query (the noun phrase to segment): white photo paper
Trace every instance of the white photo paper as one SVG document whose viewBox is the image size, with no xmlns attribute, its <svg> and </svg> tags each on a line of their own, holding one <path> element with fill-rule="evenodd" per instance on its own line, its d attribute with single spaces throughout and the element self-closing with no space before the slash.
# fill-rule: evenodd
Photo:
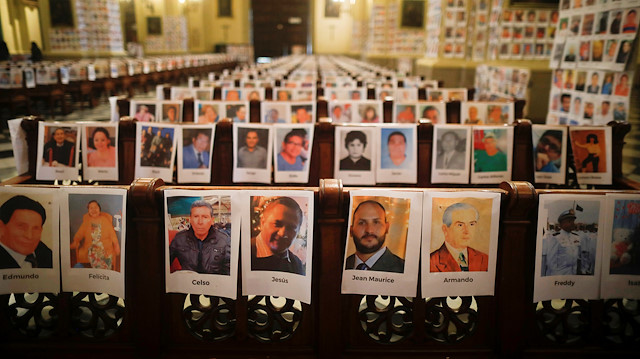
<svg viewBox="0 0 640 359">
<path fill-rule="evenodd" d="M 533 160 L 535 179 L 535 183 L 565 184 L 566 178 L 567 126 L 532 125 Z"/>
<path fill-rule="evenodd" d="M 351 190 L 350 195 L 350 213 L 345 251 L 341 291 L 343 294 L 390 295 L 412 297 L 416 296 L 419 260 L 421 212 L 422 208 L 422 191 L 407 192 L 387 190 Z"/>
<path fill-rule="evenodd" d="M 253 191 L 247 190 L 239 194 L 243 216 L 241 232 L 243 295 L 263 295 L 280 296 L 297 300 L 309 304 L 311 300 L 311 292 L 314 209 L 314 193 L 310 191 Z"/>
<path fill-rule="evenodd" d="M 441 124 L 434 126 L 431 177 L 431 183 L 452 183 L 469 184 L 469 175 L 471 132 L 471 127 L 464 125 L 455 125 Z"/>
<path fill-rule="evenodd" d="M 605 196 L 595 195 L 557 194 L 539 194 L 539 201 L 534 284 L 534 302 L 563 298 L 572 299 L 599 299 L 602 254 L 601 249 L 604 236 Z"/>
<path fill-rule="evenodd" d="M 176 125 L 155 123 L 151 124 L 136 122 L 136 152 L 135 175 L 136 178 L 142 177 L 161 178 L 168 183 L 172 183 L 173 165 L 175 156 L 176 140 Z"/>
<path fill-rule="evenodd" d="M 60 227 L 61 266 L 63 290 L 67 292 L 91 292 L 106 293 L 125 299 L 125 268 L 126 208 L 127 190 L 122 188 L 92 187 L 64 187 L 60 205 Z"/>
<path fill-rule="evenodd" d="M 173 189 L 164 191 L 165 205 L 165 262 L 166 292 L 211 295 L 235 299 L 237 295 L 237 281 L 241 214 L 239 205 L 233 191 L 217 190 L 183 190 Z M 202 244 L 200 250 L 198 242 Z"/>
<path fill-rule="evenodd" d="M 640 299 L 640 259 L 638 255 L 640 249 L 638 240 L 640 236 L 640 194 L 621 194 L 607 193 L 606 198 L 606 211 L 602 260 L 601 298 L 605 299 L 616 298 Z"/>
<path fill-rule="evenodd" d="M 273 134 L 273 126 L 262 124 L 244 124 L 234 123 L 233 126 L 234 159 L 233 182 L 236 183 L 240 182 L 271 183 L 271 177 L 273 142 L 272 138 Z"/>
<path fill-rule="evenodd" d="M 60 289 L 59 244 L 59 188 L 35 188 L 3 186 L 0 190 L 0 228 L 3 237 L 0 243 L 0 294 L 41 292 L 46 293 L 58 293 Z M 29 228 L 30 235 L 20 238 L 24 227 Z"/>
<path fill-rule="evenodd" d="M 335 133 L 334 178 L 342 180 L 343 184 L 348 185 L 375 185 L 376 154 L 378 134 L 378 130 L 374 127 L 370 125 L 346 125 L 344 126 L 335 126 Z"/>
<path fill-rule="evenodd" d="M 580 126 L 569 128 L 569 131 L 577 175 L 578 182 L 582 184 L 599 184 L 608 185 L 612 183 L 612 136 L 611 127 L 607 126 L 597 127 Z"/>
<path fill-rule="evenodd" d="M 471 167 L 471 183 L 498 183 L 511 180 L 512 161 L 513 151 L 513 127 L 509 126 L 474 126 L 472 129 L 473 141 L 472 139 L 473 159 L 473 164 Z"/>
<path fill-rule="evenodd" d="M 417 183 L 417 129 L 416 125 L 399 124 L 382 124 L 378 126 L 378 133 L 379 144 L 377 154 L 377 158 L 376 179 L 378 183 Z"/>
<path fill-rule="evenodd" d="M 449 192 L 425 191 L 424 198 L 422 244 L 422 270 L 421 274 L 422 294 L 424 298 L 432 297 L 486 295 L 494 295 L 499 231 L 501 193 L 473 191 L 463 192 Z"/>
<path fill-rule="evenodd" d="M 38 127 L 38 144 L 36 174 L 36 180 L 78 180 L 79 174 L 78 163 L 79 165 L 79 152 L 81 133 L 79 124 L 72 123 L 50 122 L 39 122 Z"/>
<path fill-rule="evenodd" d="M 210 183 L 211 177 L 211 168 L 215 130 L 215 124 L 203 124 L 201 125 L 184 125 L 177 128 L 178 132 L 177 143 L 178 143 L 177 164 L 178 171 L 177 176 L 178 183 Z"/>
<path fill-rule="evenodd" d="M 296 125 L 274 124 L 273 145 L 274 153 L 273 157 L 274 169 L 274 179 L 275 183 L 306 183 L 309 179 L 309 172 L 313 143 L 313 138 L 314 128 L 313 124 L 302 124 Z"/>
<path fill-rule="evenodd" d="M 152 100 L 130 100 L 130 116 L 139 122 L 156 122 L 157 111 L 158 101 Z"/>
<path fill-rule="evenodd" d="M 83 137 L 82 143 L 83 149 L 82 153 L 83 169 L 83 175 L 84 179 L 99 180 L 110 180 L 117 181 L 119 177 L 118 166 L 118 123 L 85 123 L 82 125 Z"/>
</svg>

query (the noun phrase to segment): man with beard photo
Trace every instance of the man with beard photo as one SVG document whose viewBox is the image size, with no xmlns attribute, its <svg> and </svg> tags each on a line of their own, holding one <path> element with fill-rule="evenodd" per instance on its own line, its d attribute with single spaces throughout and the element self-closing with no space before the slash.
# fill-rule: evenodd
<svg viewBox="0 0 640 359">
<path fill-rule="evenodd" d="M 351 235 L 355 244 L 356 252 L 348 257 L 346 261 L 345 269 L 368 270 L 400 273 L 404 273 L 404 260 L 391 252 L 385 245 L 386 234 L 388 233 L 390 224 L 387 220 L 385 208 L 378 202 L 372 200 L 368 200 L 359 204 L 356 208 L 353 214 L 353 221 L 350 230 Z"/>
</svg>

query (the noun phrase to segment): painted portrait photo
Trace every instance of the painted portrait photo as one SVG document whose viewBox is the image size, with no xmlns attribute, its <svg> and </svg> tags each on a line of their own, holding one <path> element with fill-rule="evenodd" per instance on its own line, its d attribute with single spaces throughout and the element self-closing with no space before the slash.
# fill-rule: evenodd
<svg viewBox="0 0 640 359">
<path fill-rule="evenodd" d="M 489 264 L 490 238 L 492 220 L 492 207 L 493 199 L 489 198 L 433 198 L 431 206 L 432 214 L 430 250 L 430 272 L 487 272 Z"/>
</svg>

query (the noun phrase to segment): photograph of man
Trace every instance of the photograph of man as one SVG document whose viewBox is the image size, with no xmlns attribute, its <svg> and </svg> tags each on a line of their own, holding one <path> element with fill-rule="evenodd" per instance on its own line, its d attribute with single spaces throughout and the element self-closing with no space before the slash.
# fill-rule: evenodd
<svg viewBox="0 0 640 359">
<path fill-rule="evenodd" d="M 445 169 L 464 170 L 465 168 L 466 151 L 465 146 L 464 130 L 446 130 L 440 137 L 439 141 L 437 142 L 438 152 L 436 159 L 436 169 Z M 462 139 L 460 135 L 460 134 L 462 134 Z"/>
<path fill-rule="evenodd" d="M 387 219 L 387 213 L 385 207 L 375 200 L 366 200 L 358 205 L 353 213 L 350 232 L 356 252 L 348 256 L 346 260 L 345 269 L 367 270 L 403 273 L 405 261 L 395 254 L 391 252 L 385 244 L 386 236 L 389 232 L 390 224 Z"/>
<path fill-rule="evenodd" d="M 558 130 L 547 130 L 542 133 L 534 150 L 534 163 L 536 171 L 540 172 L 559 173 L 561 166 L 561 161 L 563 144 L 562 137 L 562 131 Z"/>
<path fill-rule="evenodd" d="M 429 105 L 425 107 L 424 106 L 422 113 L 422 118 L 430 120 L 432 124 L 434 124 L 438 123 L 440 114 L 438 109 L 435 106 Z"/>
<path fill-rule="evenodd" d="M 281 117 L 279 112 L 277 108 L 273 108 L 267 109 L 267 106 L 264 106 L 266 114 L 264 118 L 264 123 L 286 123 L 285 119 Z"/>
<path fill-rule="evenodd" d="M 416 122 L 415 113 L 415 106 L 413 105 L 396 105 L 396 112 L 397 110 L 396 121 L 398 123 L 414 123 Z"/>
<path fill-rule="evenodd" d="M 631 53 L 632 43 L 633 40 L 625 40 L 621 42 L 621 44 L 620 49 L 616 58 L 616 63 L 622 64 L 626 64 L 627 61 Z"/>
<path fill-rule="evenodd" d="M 289 197 L 279 197 L 266 204 L 260 215 L 258 233 L 251 238 L 251 269 L 262 271 L 279 271 L 297 274 L 305 276 L 306 271 L 306 265 L 297 255 L 292 252 L 293 242 L 297 237 L 304 219 L 304 214 L 297 201 Z"/>
<path fill-rule="evenodd" d="M 268 137 L 268 130 L 266 129 L 238 128 L 238 140 L 239 146 L 237 154 L 237 168 L 259 168 L 263 169 L 267 167 L 267 151 L 265 147 L 267 145 L 266 140 Z M 241 143 L 240 139 L 245 139 Z M 262 142 L 265 146 L 261 145 Z"/>
<path fill-rule="evenodd" d="M 469 246 L 476 238 L 479 216 L 479 212 L 473 205 L 462 202 L 450 204 L 443 212 L 441 229 L 444 235 L 444 243 L 436 250 L 430 253 L 430 272 L 488 271 L 488 255 Z"/>
<path fill-rule="evenodd" d="M 508 113 L 508 106 L 496 105 L 487 105 L 487 124 L 503 124 L 507 123 L 509 118 Z"/>
<path fill-rule="evenodd" d="M 635 9 L 630 9 L 627 13 L 625 19 L 625 21 L 622 27 L 622 33 L 627 34 L 633 34 L 636 32 L 637 28 L 637 13 Z"/>
<path fill-rule="evenodd" d="M 474 135 L 477 135 L 478 131 L 483 132 L 483 136 L 480 142 L 474 141 L 474 168 L 475 172 L 488 172 L 507 171 L 507 154 L 500 147 L 498 143 L 498 139 L 500 136 L 501 130 L 474 130 Z"/>
<path fill-rule="evenodd" d="M 580 230 L 576 224 L 577 211 L 582 211 L 586 220 L 588 215 L 584 214 L 582 204 L 576 204 L 575 209 L 571 208 L 560 213 L 557 218 L 557 223 L 552 223 L 547 220 L 546 233 L 543 238 L 542 247 L 542 276 L 571 275 L 593 275 L 595 267 L 597 242 L 597 215 L 594 223 L 584 223 L 581 219 Z M 550 212 L 549 217 L 553 216 Z M 556 203 L 561 205 L 564 203 Z"/>
<path fill-rule="evenodd" d="M 93 268 L 114 270 L 118 271 L 120 262 L 120 249 L 119 240 L 113 225 L 113 218 L 111 214 L 102 211 L 100 203 L 96 200 L 92 199 L 86 204 L 87 212 L 81 216 L 82 222 L 77 228 L 70 244 L 70 249 L 72 250 L 71 263 L 71 268 Z M 76 207 L 70 206 L 70 212 L 75 215 Z M 72 234 L 74 229 L 72 225 Z"/>
<path fill-rule="evenodd" d="M 618 34 L 620 33 L 620 29 L 622 22 L 622 11 L 616 11 L 613 16 L 612 19 L 610 27 L 610 34 Z"/>
<path fill-rule="evenodd" d="M 292 105 L 291 109 L 292 115 L 292 123 L 313 123 L 313 105 Z"/>
<path fill-rule="evenodd" d="M 140 164 L 143 166 L 162 167 L 170 167 L 171 163 L 171 157 L 173 149 L 173 140 L 174 128 L 144 127 L 143 125 L 142 130 L 142 139 L 141 143 L 142 147 L 141 152 L 141 160 Z"/>
<path fill-rule="evenodd" d="M 349 171 L 367 171 L 371 170 L 371 161 L 363 156 L 367 145 L 367 135 L 363 132 L 358 130 L 354 130 L 347 133 L 344 141 L 344 145 L 348 153 L 347 156 L 340 160 L 340 170 Z"/>
<path fill-rule="evenodd" d="M 308 159 L 302 156 L 302 151 L 307 143 L 307 131 L 303 129 L 291 129 L 285 136 L 281 146 L 281 150 L 277 156 L 277 169 L 280 171 L 302 171 Z"/>
<path fill-rule="evenodd" d="M 587 88 L 587 93 L 596 94 L 598 94 L 600 87 L 599 76 L 598 72 L 593 72 L 591 76 L 591 81 L 588 87 Z"/>
<path fill-rule="evenodd" d="M 210 152 L 211 129 L 184 129 L 183 138 L 183 168 L 188 169 L 203 169 L 209 167 L 210 157 Z"/>
<path fill-rule="evenodd" d="M 226 101 L 239 101 L 241 98 L 241 90 L 229 89 L 224 89 L 225 93 L 225 95 L 224 97 Z"/>
<path fill-rule="evenodd" d="M 6 201 L 0 208 L 0 269 L 17 268 L 52 268 L 52 250 L 40 240 L 46 218 L 46 213 L 44 207 L 36 201 L 23 195 L 17 195 Z"/>
<path fill-rule="evenodd" d="M 479 115 L 478 106 L 474 105 L 470 105 L 468 108 L 468 117 L 466 118 L 464 123 L 467 124 L 479 125 L 484 123 L 483 119 L 479 117 Z"/>
<path fill-rule="evenodd" d="M 241 104 L 243 105 L 233 104 L 235 105 L 228 105 L 226 106 L 227 118 L 232 118 L 234 123 L 243 122 L 241 123 L 248 122 L 247 115 L 246 105 Z"/>
<path fill-rule="evenodd" d="M 346 123 L 351 122 L 350 115 L 350 105 L 346 104 L 342 105 L 334 105 L 331 110 L 331 117 L 333 122 L 340 123 Z M 343 111 L 343 107 L 345 108 Z"/>
<path fill-rule="evenodd" d="M 231 240 L 229 233 L 217 228 L 214 218 L 214 211 L 212 205 L 207 201 L 199 199 L 191 203 L 189 218 L 189 228 L 176 233 L 169 246 L 170 261 L 173 271 L 175 259 L 182 270 L 193 271 L 202 274 L 213 274 L 230 275 Z"/>
<path fill-rule="evenodd" d="M 563 112 L 569 113 L 570 112 L 571 104 L 571 94 L 565 93 L 563 93 L 560 98 L 561 102 L 561 106 L 560 111 Z"/>
<path fill-rule="evenodd" d="M 573 145 L 575 146 L 574 154 L 578 172 L 600 172 L 600 164 L 601 154 L 605 154 L 605 149 L 603 149 L 604 144 L 599 144 L 598 134 L 594 133 L 590 133 L 586 135 L 586 142 L 582 143 L 580 137 L 583 137 L 577 134 L 578 131 L 574 131 L 572 134 Z M 591 164 L 591 171 L 588 170 L 588 164 Z"/>
<path fill-rule="evenodd" d="M 384 169 L 408 169 L 411 165 L 411 160 L 408 156 L 410 155 L 410 151 L 407 151 L 407 139 L 403 130 L 389 129 L 382 129 L 382 141 L 381 168 Z"/>
<path fill-rule="evenodd" d="M 75 140 L 77 133 L 69 128 L 55 127 L 44 127 L 49 131 L 45 131 L 45 136 L 52 131 L 50 139 L 44 144 L 43 151 L 43 165 L 53 167 L 73 167 L 75 164 L 75 155 L 76 149 Z M 73 138 L 74 142 L 68 140 Z"/>
</svg>

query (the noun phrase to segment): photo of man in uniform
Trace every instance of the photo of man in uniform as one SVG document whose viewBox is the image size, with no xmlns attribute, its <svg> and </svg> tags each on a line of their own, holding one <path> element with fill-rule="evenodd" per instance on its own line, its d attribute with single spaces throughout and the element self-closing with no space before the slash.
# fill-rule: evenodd
<svg viewBox="0 0 640 359">
<path fill-rule="evenodd" d="M 368 200 L 359 204 L 354 211 L 350 232 L 356 251 L 346 258 L 345 269 L 367 270 L 403 273 L 405 261 L 401 258 L 389 250 L 385 244 L 386 236 L 389 231 L 390 224 L 387 220 L 387 215 L 386 210 L 383 205 L 376 201 L 372 200 Z"/>
<path fill-rule="evenodd" d="M 28 197 L 21 195 L 17 195 L 6 201 L 0 208 L 0 269 L 19 268 L 52 268 L 52 250 L 40 240 L 46 218 L 45 208 L 38 202 Z"/>
<path fill-rule="evenodd" d="M 444 242 L 441 247 L 430 254 L 430 272 L 488 271 L 488 255 L 469 246 L 476 239 L 479 216 L 479 212 L 473 205 L 463 202 L 459 202 L 450 205 L 444 210 L 442 218 L 442 231 L 444 235 Z"/>
<path fill-rule="evenodd" d="M 259 233 L 251 239 L 251 269 L 261 271 L 277 271 L 305 275 L 307 266 L 291 250 L 292 244 L 299 232 L 304 218 L 303 211 L 295 200 L 289 197 L 279 197 L 266 205 L 260 216 L 260 222 Z"/>
<path fill-rule="evenodd" d="M 580 205 L 576 205 L 574 210 L 573 208 L 563 211 L 557 218 L 557 223 L 552 226 L 548 223 L 548 229 L 543 238 L 542 247 L 542 276 L 571 275 L 594 275 L 597 243 L 597 224 L 584 225 L 579 231 L 576 222 L 576 211 L 584 211 Z"/>
<path fill-rule="evenodd" d="M 169 247 L 170 257 L 170 263 L 177 259 L 182 270 L 193 271 L 202 274 L 213 274 L 230 275 L 230 257 L 231 243 L 229 234 L 221 230 L 217 229 L 214 225 L 214 211 L 212 206 L 209 202 L 202 200 L 196 200 L 191 204 L 189 220 L 189 228 L 181 231 L 177 233 L 171 242 Z"/>
</svg>

